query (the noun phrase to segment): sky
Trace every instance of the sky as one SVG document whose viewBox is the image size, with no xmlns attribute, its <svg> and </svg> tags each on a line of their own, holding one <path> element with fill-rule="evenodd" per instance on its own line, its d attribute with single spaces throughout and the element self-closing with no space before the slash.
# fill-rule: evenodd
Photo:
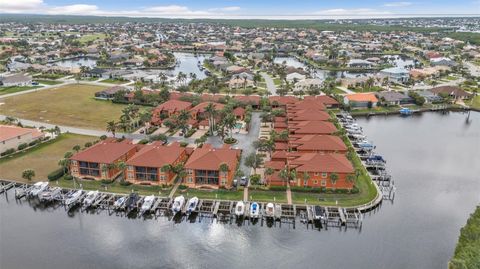
<svg viewBox="0 0 480 269">
<path fill-rule="evenodd" d="M 275 0 L 218 0 L 214 1 L 196 0 L 176 0 L 165 1 L 143 0 L 27 0 L 0 0 L 0 13 L 37 14 L 64 15 L 86 15 L 146 17 L 183 18 L 235 18 L 246 19 L 250 18 L 273 19 L 321 19 L 407 17 L 440 16 L 480 16 L 480 0 L 415 0 L 410 1 L 380 0 Z"/>
</svg>

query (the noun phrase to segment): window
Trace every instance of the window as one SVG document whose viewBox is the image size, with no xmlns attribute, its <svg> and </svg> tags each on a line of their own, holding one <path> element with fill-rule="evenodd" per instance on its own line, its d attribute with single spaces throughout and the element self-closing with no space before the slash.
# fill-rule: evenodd
<svg viewBox="0 0 480 269">
<path fill-rule="evenodd" d="M 308 180 L 304 180 L 304 186 L 307 186 L 308 184 Z"/>
<path fill-rule="evenodd" d="M 324 187 L 327 185 L 327 182 L 324 178 L 321 182 L 321 186 Z"/>
<path fill-rule="evenodd" d="M 136 166 L 135 169 L 135 175 L 138 181 L 139 180 L 156 181 L 158 178 L 158 172 L 157 174 L 158 169 L 157 168 L 147 167 L 142 167 Z"/>
<path fill-rule="evenodd" d="M 313 183 L 316 185 L 318 184 L 318 181 L 316 180 L 315 179 Z"/>
<path fill-rule="evenodd" d="M 187 182 L 189 183 L 193 183 L 193 178 L 192 177 L 188 177 Z"/>
<path fill-rule="evenodd" d="M 196 170 L 195 173 L 195 180 L 196 184 L 205 184 L 218 185 L 219 181 L 219 172 L 216 170 Z"/>
<path fill-rule="evenodd" d="M 99 177 L 100 175 L 100 167 L 98 163 L 85 162 L 81 161 L 79 162 L 80 170 L 80 175 L 89 176 Z M 103 176 L 106 177 L 106 175 Z M 104 174 L 106 173 L 101 173 Z"/>
<path fill-rule="evenodd" d="M 133 166 L 128 166 L 128 170 L 131 171 L 133 171 L 133 169 L 134 171 Z"/>
<path fill-rule="evenodd" d="M 160 180 L 163 181 L 165 181 L 165 176 L 163 174 L 161 177 L 160 175 Z"/>
<path fill-rule="evenodd" d="M 314 175 L 315 176 L 319 176 L 321 174 L 319 172 L 315 172 Z"/>
<path fill-rule="evenodd" d="M 226 185 L 226 181 L 227 180 L 223 179 L 222 178 L 221 185 Z"/>
<path fill-rule="evenodd" d="M 327 173 L 323 172 L 325 173 L 322 173 L 322 178 L 326 178 L 327 177 Z"/>
</svg>

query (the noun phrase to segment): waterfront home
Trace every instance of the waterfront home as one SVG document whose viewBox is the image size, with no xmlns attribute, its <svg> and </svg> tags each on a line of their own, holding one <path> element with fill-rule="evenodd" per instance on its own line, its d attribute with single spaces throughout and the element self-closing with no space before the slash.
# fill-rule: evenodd
<svg viewBox="0 0 480 269">
<path fill-rule="evenodd" d="M 429 91 L 436 95 L 440 95 L 443 94 L 448 96 L 452 98 L 456 101 L 459 100 L 463 100 L 471 98 L 473 95 L 469 93 L 457 86 L 441 86 L 430 89 Z"/>
<path fill-rule="evenodd" d="M 190 109 L 192 104 L 191 103 L 178 100 L 169 100 L 159 105 L 153 110 L 152 115 L 151 123 L 155 125 L 160 125 L 164 119 L 168 118 L 174 115 L 178 115 L 181 111 L 188 110 Z"/>
<path fill-rule="evenodd" d="M 254 81 L 245 76 L 246 77 L 241 77 L 237 75 L 233 75 L 231 79 L 227 82 L 229 88 L 234 89 L 242 88 L 247 87 L 253 87 L 254 85 Z"/>
<path fill-rule="evenodd" d="M 28 75 L 21 73 L 17 74 L 13 74 L 8 76 L 0 77 L 0 86 L 10 87 L 13 86 L 31 86 L 32 82 L 32 77 Z"/>
<path fill-rule="evenodd" d="M 295 183 L 297 186 L 312 187 L 320 187 L 332 189 L 352 189 L 354 185 L 354 176 L 355 170 L 349 160 L 345 156 L 344 154 L 332 154 L 310 153 L 305 153 L 292 160 L 288 160 L 288 165 L 289 169 L 295 169 L 297 177 Z"/>
<path fill-rule="evenodd" d="M 24 128 L 16 126 L 8 125 L 0 125 L 0 154 L 10 149 L 14 149 L 17 150 L 20 145 L 24 144 L 28 144 L 34 141 L 44 138 L 45 134 L 40 131 L 36 129 L 28 128 Z"/>
<path fill-rule="evenodd" d="M 184 184 L 190 187 L 199 188 L 211 188 L 215 189 L 220 188 L 227 188 L 231 187 L 235 173 L 238 167 L 239 159 L 242 151 L 238 149 L 233 149 L 226 145 L 221 148 L 215 148 L 209 144 L 204 144 L 202 148 L 196 148 L 185 164 L 186 176 Z"/>
<path fill-rule="evenodd" d="M 314 88 L 318 88 L 322 86 L 323 82 L 321 79 L 315 78 L 311 78 L 309 79 L 305 79 L 297 82 L 294 87 L 295 87 L 295 91 L 305 90 L 304 91 Z"/>
<path fill-rule="evenodd" d="M 361 59 L 351 59 L 347 64 L 348 67 L 353 68 L 372 68 L 375 64 L 369 61 Z"/>
<path fill-rule="evenodd" d="M 305 152 L 330 153 L 340 153 L 347 154 L 347 147 L 340 137 L 332 135 L 308 134 L 310 135 L 290 135 L 289 137 L 288 146 L 290 151 Z"/>
<path fill-rule="evenodd" d="M 430 59 L 430 64 L 433 66 L 444 66 L 453 67 L 457 65 L 457 63 L 453 60 L 449 58 L 443 57 L 438 57 L 440 58 L 436 58 Z"/>
<path fill-rule="evenodd" d="M 95 98 L 97 99 L 110 100 L 114 98 L 116 93 L 122 91 L 127 92 L 128 90 L 126 87 L 120 86 L 117 85 L 101 91 L 95 93 Z"/>
<path fill-rule="evenodd" d="M 319 95 L 317 96 L 306 96 L 305 95 L 304 100 L 315 100 L 320 103 L 327 108 L 336 108 L 340 106 L 340 104 L 338 101 L 331 97 L 326 95 Z"/>
<path fill-rule="evenodd" d="M 379 74 L 382 76 L 388 77 L 389 81 L 397 83 L 404 83 L 408 81 L 409 79 L 409 71 L 403 68 L 397 67 L 391 67 L 393 68 L 389 68 L 381 70 Z"/>
<path fill-rule="evenodd" d="M 109 137 L 108 139 L 101 141 L 94 145 L 73 155 L 70 159 L 71 160 L 70 169 L 71 175 L 78 178 L 99 180 L 104 179 L 108 180 L 110 179 L 114 179 L 120 175 L 123 171 L 118 167 L 118 163 L 125 162 L 133 156 L 134 156 L 137 151 L 137 145 L 133 144 L 132 141 L 127 139 L 119 141 Z"/>
<path fill-rule="evenodd" d="M 377 98 L 379 99 L 381 103 L 391 106 L 397 105 L 408 104 L 412 104 L 414 100 L 405 93 L 406 92 L 388 91 L 383 91 L 385 92 L 380 92 L 376 93 Z"/>
<path fill-rule="evenodd" d="M 344 96 L 344 103 L 351 106 L 351 107 L 358 108 L 367 108 L 370 104 L 372 108 L 373 107 L 377 106 L 378 100 L 374 93 L 357 93 L 353 94 L 348 94 Z"/>
<path fill-rule="evenodd" d="M 444 99 L 440 96 L 439 96 L 428 90 L 419 90 L 421 91 L 416 91 L 416 93 L 420 94 L 418 95 L 424 98 L 427 103 L 431 103 L 440 102 Z"/>
<path fill-rule="evenodd" d="M 162 145 L 162 143 L 158 141 L 148 145 L 145 145 L 133 156 L 127 161 L 126 180 L 132 183 L 139 184 L 157 185 L 158 184 L 172 184 L 175 177 L 175 174 L 173 168 L 187 159 L 187 148 L 181 147 L 179 143 L 173 143 L 169 145 Z"/>
<path fill-rule="evenodd" d="M 288 127 L 290 134 L 304 135 L 307 134 L 332 134 L 336 132 L 337 130 L 334 124 L 330 122 L 322 121 L 302 121 L 298 122 L 288 122 Z"/>
<path fill-rule="evenodd" d="M 286 80 L 289 82 L 296 82 L 301 81 L 306 79 L 306 75 L 302 74 L 299 72 L 292 72 L 286 75 Z"/>
</svg>

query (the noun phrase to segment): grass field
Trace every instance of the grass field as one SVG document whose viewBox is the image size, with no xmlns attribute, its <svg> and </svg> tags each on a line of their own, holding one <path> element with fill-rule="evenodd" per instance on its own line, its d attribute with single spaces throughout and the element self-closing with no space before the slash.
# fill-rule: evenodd
<svg viewBox="0 0 480 269">
<path fill-rule="evenodd" d="M 34 80 L 37 82 L 41 84 L 48 85 L 57 85 L 63 83 L 62 81 L 50 80 L 44 80 L 40 79 L 42 80 Z"/>
<path fill-rule="evenodd" d="M 188 198 L 190 197 L 194 197 L 195 196 L 201 199 L 209 199 L 232 200 L 243 200 L 243 192 L 241 191 L 219 190 L 206 190 L 188 189 L 182 190 L 178 189 L 175 194 L 175 196 L 179 195 L 183 195 Z"/>
<path fill-rule="evenodd" d="M 13 86 L 9 87 L 0 87 L 0 95 L 4 95 L 19 92 L 29 90 L 41 87 L 42 86 Z"/>
<path fill-rule="evenodd" d="M 82 146 L 87 142 L 93 142 L 96 137 L 85 136 L 70 134 L 62 134 L 54 140 L 46 142 L 34 148 L 21 153 L 16 154 L 10 157 L 0 159 L 0 165 L 1 177 L 5 179 L 20 181 L 27 181 L 21 177 L 23 171 L 27 169 L 33 169 L 36 175 L 32 181 L 41 181 L 47 180 L 47 175 L 53 171 L 59 168 L 58 161 L 63 158 L 64 154 L 68 151 L 72 151 L 72 148 L 76 145 Z"/>
<path fill-rule="evenodd" d="M 102 33 L 94 33 L 96 34 L 91 34 L 83 35 L 82 37 L 78 38 L 78 41 L 82 43 L 86 43 L 90 41 L 101 40 L 105 39 L 106 35 Z"/>
<path fill-rule="evenodd" d="M 135 185 L 123 186 L 117 181 L 109 184 L 105 184 L 100 181 L 87 180 L 77 181 L 61 179 L 58 181 L 58 186 L 65 188 L 80 188 L 80 183 L 83 190 L 96 190 L 117 193 L 123 193 L 127 194 L 132 192 L 132 190 L 142 195 L 151 195 L 153 194 L 158 196 L 167 197 L 170 193 L 172 187 L 163 188 L 160 186 L 147 186 Z M 56 186 L 57 181 L 49 183 Z"/>
<path fill-rule="evenodd" d="M 104 130 L 106 123 L 111 120 L 118 120 L 124 105 L 114 104 L 107 101 L 94 100 L 94 93 L 104 89 L 105 87 L 77 84 L 79 85 L 68 85 L 53 89 L 45 90 L 22 95 L 9 97 L 2 100 L 4 103 L 1 107 L 1 114 L 5 114 L 9 116 L 61 125 L 102 130 Z"/>
<path fill-rule="evenodd" d="M 269 191 L 257 190 L 249 189 L 249 200 L 253 201 L 264 202 L 274 202 L 286 203 L 287 201 L 286 192 L 280 191 L 282 192 L 276 191 Z"/>
<path fill-rule="evenodd" d="M 480 110 L 480 95 L 475 96 L 469 103 L 468 103 L 471 107 L 475 109 Z"/>
</svg>

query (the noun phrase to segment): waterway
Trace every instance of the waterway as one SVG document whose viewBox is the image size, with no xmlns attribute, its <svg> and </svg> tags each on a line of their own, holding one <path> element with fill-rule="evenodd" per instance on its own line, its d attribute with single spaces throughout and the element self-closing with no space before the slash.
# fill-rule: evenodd
<svg viewBox="0 0 480 269">
<path fill-rule="evenodd" d="M 163 217 L 153 220 L 133 219 L 102 213 L 76 213 L 69 215 L 61 208 L 44 208 L 24 202 L 18 204 L 10 193 L 7 200 L 4 195 L 0 196 L 0 268 L 50 268 L 284 268 L 317 268 L 396 269 L 413 268 L 432 269 L 445 268 L 453 252 L 461 228 L 480 200 L 480 113 L 471 113 L 470 122 L 466 124 L 466 114 L 458 113 L 443 114 L 437 113 L 426 113 L 421 115 L 405 118 L 398 116 L 362 118 L 358 121 L 371 141 L 377 146 L 377 151 L 387 159 L 388 170 L 394 177 L 397 188 L 394 203 L 384 202 L 376 212 L 367 213 L 361 229 L 341 229 L 315 230 L 309 229 L 297 222 L 296 228 L 285 224 L 281 228 L 252 225 L 220 224 L 207 219 L 193 223 L 186 222 L 176 223 Z"/>
</svg>

